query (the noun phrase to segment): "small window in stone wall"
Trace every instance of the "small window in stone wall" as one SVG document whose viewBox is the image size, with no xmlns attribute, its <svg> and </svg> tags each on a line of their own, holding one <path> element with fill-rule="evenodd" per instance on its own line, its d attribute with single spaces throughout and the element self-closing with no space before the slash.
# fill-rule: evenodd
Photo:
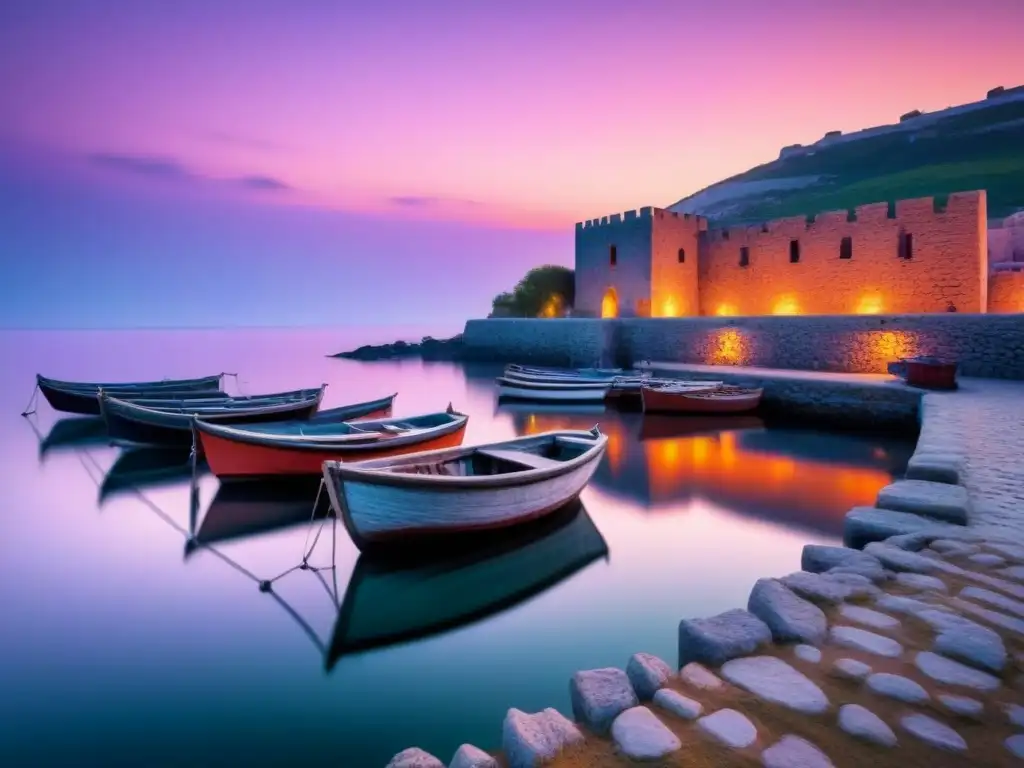
<svg viewBox="0 0 1024 768">
<path fill-rule="evenodd" d="M 609 252 L 609 264 L 611 267 L 615 267 L 617 263 L 617 247 L 611 244 Z"/>
<path fill-rule="evenodd" d="M 800 245 L 799 240 L 790 240 L 789 251 L 789 259 L 790 263 L 798 263 L 800 260 Z"/>
<path fill-rule="evenodd" d="M 749 248 L 745 246 L 740 248 L 739 263 L 739 267 L 748 267 L 750 262 L 749 261 Z"/>
<path fill-rule="evenodd" d="M 852 259 L 853 252 L 852 247 L 852 237 L 847 236 L 842 238 L 840 245 L 839 254 L 839 259 Z"/>
<path fill-rule="evenodd" d="M 679 248 L 677 255 L 677 260 L 679 264 L 685 263 L 685 248 Z"/>
<path fill-rule="evenodd" d="M 899 234 L 898 247 L 898 257 L 905 260 L 911 260 L 913 257 L 913 234 L 901 230 Z"/>
</svg>

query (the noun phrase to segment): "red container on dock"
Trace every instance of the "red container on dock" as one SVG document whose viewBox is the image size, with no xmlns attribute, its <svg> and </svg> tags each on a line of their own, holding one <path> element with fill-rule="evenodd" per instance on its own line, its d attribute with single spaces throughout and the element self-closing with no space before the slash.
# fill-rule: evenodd
<svg viewBox="0 0 1024 768">
<path fill-rule="evenodd" d="M 905 359 L 905 376 L 907 384 L 912 386 L 929 389 L 951 390 L 957 388 L 956 376 L 958 367 L 958 362 L 931 357 L 918 357 Z"/>
</svg>

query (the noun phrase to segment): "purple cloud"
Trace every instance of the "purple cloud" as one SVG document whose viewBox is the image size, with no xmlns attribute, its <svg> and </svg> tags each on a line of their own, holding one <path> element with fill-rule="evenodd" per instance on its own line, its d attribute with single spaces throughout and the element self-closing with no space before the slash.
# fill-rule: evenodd
<svg viewBox="0 0 1024 768">
<path fill-rule="evenodd" d="M 223 183 L 227 182 L 250 190 L 280 192 L 291 190 L 291 186 L 278 178 L 262 174 L 252 174 L 230 179 L 219 179 L 192 171 L 182 163 L 172 158 L 160 156 L 130 155 L 115 153 L 97 153 L 89 156 L 89 160 L 96 165 L 119 172 L 157 179 L 198 184 Z"/>
<path fill-rule="evenodd" d="M 480 205 L 479 202 L 471 200 L 453 199 L 431 196 L 396 196 L 389 198 L 389 203 L 402 207 L 429 207 L 451 203 L 462 205 L 473 206 Z"/>
</svg>

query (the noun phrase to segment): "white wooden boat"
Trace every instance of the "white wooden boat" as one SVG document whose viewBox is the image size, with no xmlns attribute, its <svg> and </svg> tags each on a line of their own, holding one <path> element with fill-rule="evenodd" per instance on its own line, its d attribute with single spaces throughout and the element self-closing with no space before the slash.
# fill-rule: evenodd
<svg viewBox="0 0 1024 768">
<path fill-rule="evenodd" d="M 503 374 L 502 378 L 523 382 L 554 383 L 577 383 L 596 384 L 605 383 L 612 384 L 618 382 L 641 382 L 649 379 L 650 374 L 617 374 L 613 375 L 597 374 L 566 374 L 560 373 L 554 374 L 516 371 L 507 369 Z"/>
<path fill-rule="evenodd" d="M 471 533 L 516 525 L 549 514 L 577 498 L 593 475 L 606 449 L 607 439 L 596 426 L 589 430 L 562 430 L 472 447 L 453 448 L 355 463 L 323 462 L 324 483 L 333 508 L 360 550 L 404 539 Z"/>
<path fill-rule="evenodd" d="M 528 366 L 516 364 L 508 364 L 505 369 L 506 372 L 513 372 L 554 375 L 582 376 L 604 376 L 635 375 L 640 371 L 630 371 L 620 368 L 567 368 L 532 366 Z"/>
<path fill-rule="evenodd" d="M 499 399 L 503 398 L 549 402 L 604 402 L 612 388 L 611 384 L 597 383 L 559 382 L 534 382 L 518 381 L 500 376 L 497 380 Z"/>
</svg>

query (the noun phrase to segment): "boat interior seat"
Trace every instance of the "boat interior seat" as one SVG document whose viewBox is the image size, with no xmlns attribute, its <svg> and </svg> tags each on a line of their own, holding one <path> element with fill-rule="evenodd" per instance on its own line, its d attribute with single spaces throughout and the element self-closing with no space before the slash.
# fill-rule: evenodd
<svg viewBox="0 0 1024 768">
<path fill-rule="evenodd" d="M 478 453 L 488 457 L 521 465 L 533 469 L 545 469 L 553 467 L 563 466 L 564 462 L 559 461 L 528 452 L 508 449 L 479 449 Z"/>
</svg>

